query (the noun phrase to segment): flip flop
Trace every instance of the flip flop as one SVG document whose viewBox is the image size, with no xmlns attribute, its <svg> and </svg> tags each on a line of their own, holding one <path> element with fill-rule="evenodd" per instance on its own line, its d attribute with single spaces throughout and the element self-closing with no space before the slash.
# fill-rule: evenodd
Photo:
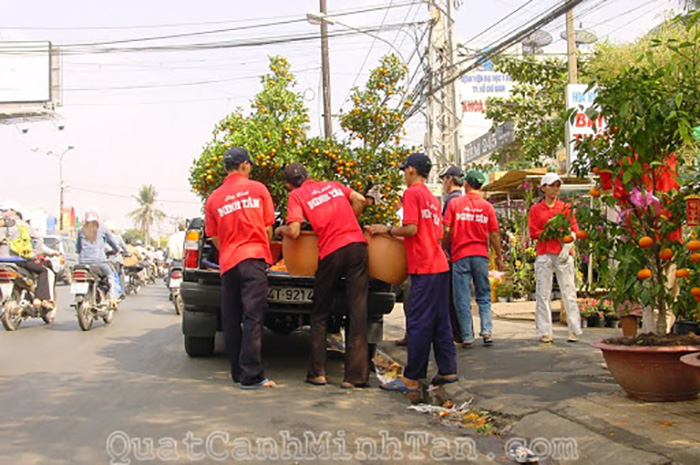
<svg viewBox="0 0 700 465">
<path fill-rule="evenodd" d="M 340 384 L 340 388 L 343 389 L 366 388 L 369 387 L 369 383 L 354 384 L 349 382 L 343 382 Z"/>
<path fill-rule="evenodd" d="M 398 378 L 388 383 L 384 383 L 379 386 L 382 390 L 406 393 L 420 392 L 420 387 L 414 388 L 409 388 Z"/>
<path fill-rule="evenodd" d="M 311 378 L 306 378 L 304 382 L 315 386 L 323 386 L 327 385 L 327 381 L 321 381 L 315 380 Z"/>
<path fill-rule="evenodd" d="M 277 386 L 274 383 L 271 385 L 266 386 L 265 384 L 271 382 L 268 378 L 266 378 L 261 381 L 255 384 L 251 385 L 241 385 L 240 388 L 246 390 L 253 390 L 265 388 L 272 388 Z"/>
<path fill-rule="evenodd" d="M 432 385 L 437 386 L 454 383 L 459 381 L 459 377 L 457 376 L 453 377 L 445 377 L 440 375 L 436 375 L 432 378 L 431 383 Z"/>
</svg>

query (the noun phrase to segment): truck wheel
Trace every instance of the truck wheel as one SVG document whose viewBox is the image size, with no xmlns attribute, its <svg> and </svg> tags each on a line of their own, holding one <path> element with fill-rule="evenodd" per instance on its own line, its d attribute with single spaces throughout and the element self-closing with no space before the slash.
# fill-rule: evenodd
<svg viewBox="0 0 700 465">
<path fill-rule="evenodd" d="M 188 355 L 193 358 L 213 356 L 215 337 L 199 337 L 185 336 L 184 339 L 185 350 Z"/>
</svg>

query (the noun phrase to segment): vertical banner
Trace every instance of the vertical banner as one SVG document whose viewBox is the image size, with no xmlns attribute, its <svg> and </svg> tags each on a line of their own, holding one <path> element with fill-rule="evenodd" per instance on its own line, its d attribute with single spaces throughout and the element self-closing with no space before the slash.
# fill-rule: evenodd
<svg viewBox="0 0 700 465">
<path fill-rule="evenodd" d="M 594 102 L 597 95 L 597 88 L 594 87 L 588 90 L 588 84 L 568 84 L 566 91 L 566 104 L 568 109 L 575 109 L 566 124 L 567 155 L 566 172 L 570 172 L 571 167 L 574 161 L 578 158 L 575 146 L 576 141 L 590 135 L 599 135 L 603 133 L 606 127 L 606 121 L 603 116 L 599 116 L 596 120 L 592 120 L 585 112 L 594 107 Z"/>
</svg>

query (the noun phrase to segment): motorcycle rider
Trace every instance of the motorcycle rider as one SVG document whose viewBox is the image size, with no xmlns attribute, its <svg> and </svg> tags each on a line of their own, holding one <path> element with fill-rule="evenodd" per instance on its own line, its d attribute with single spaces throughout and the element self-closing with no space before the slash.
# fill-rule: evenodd
<svg viewBox="0 0 700 465">
<path fill-rule="evenodd" d="M 50 275 L 51 271 L 34 259 L 35 254 L 32 244 L 29 226 L 23 221 L 20 213 L 13 208 L 1 207 L 2 213 L 2 219 L 0 225 L 0 259 L 8 259 L 17 265 L 31 272 L 37 276 L 36 281 L 35 298 L 33 302 L 34 307 L 42 307 L 49 312 L 55 308 Z"/>
<path fill-rule="evenodd" d="M 121 249 L 112 235 L 99 222 L 99 214 L 96 208 L 88 208 L 85 213 L 85 219 L 84 224 L 78 232 L 76 244 L 76 249 L 79 255 L 79 263 L 99 269 L 101 273 L 107 276 L 109 284 L 109 291 L 110 307 L 117 308 L 117 301 L 115 293 L 116 289 L 113 270 L 106 258 L 105 248 L 108 243 L 115 251 L 121 251 L 128 253 L 127 249 Z"/>
</svg>

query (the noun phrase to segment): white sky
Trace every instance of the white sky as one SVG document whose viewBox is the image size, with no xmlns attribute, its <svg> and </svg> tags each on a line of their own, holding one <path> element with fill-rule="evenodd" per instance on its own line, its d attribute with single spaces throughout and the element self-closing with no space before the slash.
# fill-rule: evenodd
<svg viewBox="0 0 700 465">
<path fill-rule="evenodd" d="M 74 206 L 81 216 L 87 206 L 95 206 L 120 228 L 132 227 L 125 214 L 138 206 L 132 197 L 143 184 L 154 184 L 159 194 L 159 207 L 170 216 L 190 217 L 199 214 L 200 203 L 187 184 L 189 166 L 211 136 L 213 125 L 239 105 L 245 106 L 260 87 L 258 77 L 267 70 L 267 55 L 281 54 L 290 61 L 311 112 L 311 135 L 320 134 L 320 43 L 315 40 L 284 44 L 206 51 L 189 51 L 67 54 L 63 59 L 64 103 L 59 110 L 66 128 L 60 132 L 52 122 L 0 125 L 0 155 L 3 162 L 0 201 L 13 200 L 26 207 L 42 206 L 54 213 L 58 210 L 58 159 L 31 151 L 33 147 L 60 153 L 72 144 L 75 148 L 64 157 L 65 204 Z M 49 40 L 60 46 L 224 29 L 229 31 L 176 39 L 115 45 L 186 44 L 315 33 L 319 28 L 304 21 L 306 12 L 319 10 L 318 0 L 196 1 L 177 0 L 100 2 L 80 0 L 4 0 L 0 17 L 0 41 Z M 480 47 L 490 45 L 532 20 L 562 0 L 461 0 L 456 15 L 458 37 Z M 577 23 L 617 43 L 632 41 L 658 23 L 675 6 L 672 0 L 588 0 L 576 9 Z M 332 107 L 336 114 L 353 84 L 361 85 L 380 57 L 391 50 L 388 45 L 363 34 L 330 39 Z M 328 0 L 329 14 L 390 4 L 392 9 L 338 16 L 342 22 L 354 27 L 375 26 L 428 20 L 427 5 L 416 0 Z M 381 36 L 409 57 L 415 47 L 409 33 L 393 31 L 381 32 Z M 563 18 L 546 28 L 555 38 L 545 52 L 562 53 L 566 43 L 558 37 L 564 26 Z M 408 143 L 421 144 L 425 130 L 422 118 L 408 121 Z M 244 26 L 288 20 L 304 20 L 274 27 L 230 30 Z M 490 26 L 518 8 L 522 9 L 495 27 Z M 336 23 L 329 31 L 347 30 Z M 414 70 L 418 61 L 412 60 L 409 67 Z M 164 225 L 163 235 L 171 231 Z"/>
</svg>

